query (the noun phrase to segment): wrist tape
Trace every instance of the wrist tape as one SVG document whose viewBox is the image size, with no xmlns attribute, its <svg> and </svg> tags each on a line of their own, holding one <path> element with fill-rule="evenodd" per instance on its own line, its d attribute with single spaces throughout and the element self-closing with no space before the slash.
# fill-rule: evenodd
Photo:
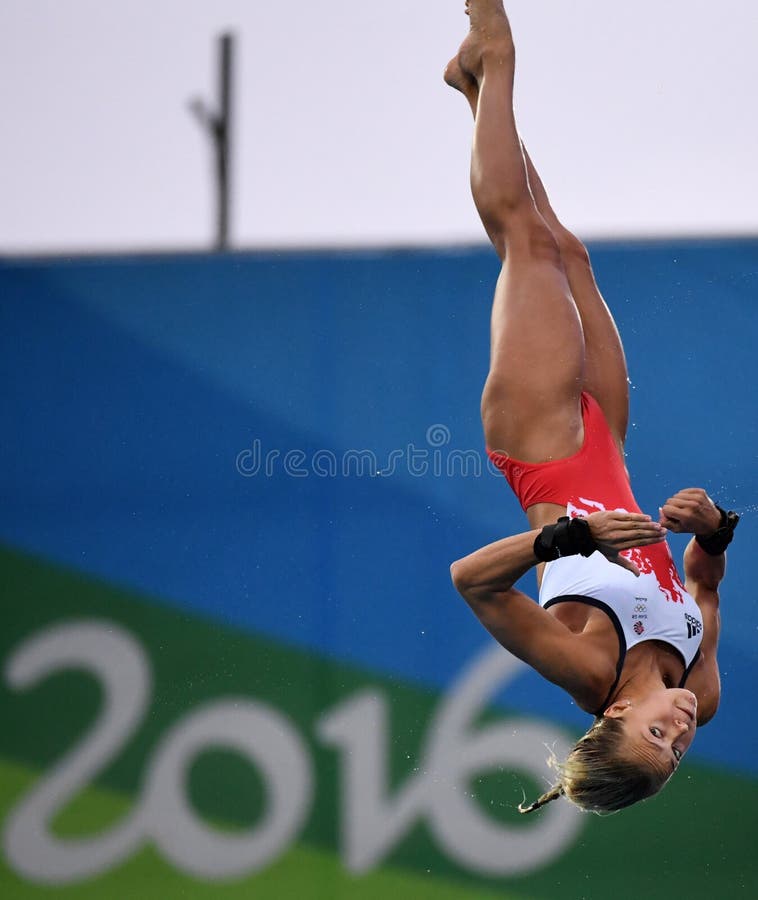
<svg viewBox="0 0 758 900">
<path fill-rule="evenodd" d="M 723 554 L 733 538 L 734 532 L 740 518 L 738 514 L 732 511 L 727 512 L 717 505 L 715 505 L 721 516 L 721 522 L 719 528 L 710 536 L 695 535 L 695 539 L 699 546 L 709 555 L 716 556 Z"/>
<path fill-rule="evenodd" d="M 564 516 L 559 518 L 555 524 L 544 526 L 534 542 L 534 553 L 538 560 L 545 562 L 557 559 L 561 557 L 580 554 L 588 558 L 597 548 L 586 519 L 580 517 L 574 518 Z"/>
</svg>

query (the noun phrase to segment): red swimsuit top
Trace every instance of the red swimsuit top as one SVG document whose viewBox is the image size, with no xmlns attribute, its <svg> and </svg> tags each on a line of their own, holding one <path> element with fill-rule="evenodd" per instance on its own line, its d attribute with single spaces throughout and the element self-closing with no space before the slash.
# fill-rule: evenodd
<svg viewBox="0 0 758 900">
<path fill-rule="evenodd" d="M 632 492 L 628 473 L 600 406 L 592 396 L 583 391 L 581 401 L 585 440 L 578 452 L 571 457 L 540 463 L 527 463 L 487 448 L 488 455 L 505 476 L 524 510 L 537 503 L 551 503 L 565 507 L 570 516 L 585 516 L 599 510 L 622 510 L 628 512 L 641 512 Z M 624 552 L 638 567 L 642 573 L 654 573 L 662 593 L 667 600 L 677 603 L 684 603 L 686 593 L 676 568 L 666 541 Z"/>
<path fill-rule="evenodd" d="M 632 492 L 627 471 L 599 404 L 590 394 L 582 392 L 581 403 L 584 428 L 584 440 L 580 450 L 571 457 L 540 463 L 527 463 L 487 448 L 488 456 L 504 474 L 524 510 L 538 503 L 551 503 L 566 507 L 581 497 L 590 498 L 598 504 L 597 509 L 623 509 L 629 512 L 640 512 Z"/>
</svg>

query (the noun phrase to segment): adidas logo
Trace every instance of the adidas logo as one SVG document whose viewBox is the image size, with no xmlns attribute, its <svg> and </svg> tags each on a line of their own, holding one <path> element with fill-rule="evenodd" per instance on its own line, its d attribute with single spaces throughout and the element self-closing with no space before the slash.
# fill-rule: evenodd
<svg viewBox="0 0 758 900">
<path fill-rule="evenodd" d="M 687 627 L 687 637 L 689 639 L 700 634 L 702 630 L 702 624 L 698 619 L 686 613 L 684 613 Z"/>
</svg>

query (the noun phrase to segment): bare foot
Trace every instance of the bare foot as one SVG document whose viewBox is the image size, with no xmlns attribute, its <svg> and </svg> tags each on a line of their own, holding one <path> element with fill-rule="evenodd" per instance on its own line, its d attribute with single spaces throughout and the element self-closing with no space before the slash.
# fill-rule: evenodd
<svg viewBox="0 0 758 900">
<path fill-rule="evenodd" d="M 477 30 L 487 32 L 494 28 L 504 25 L 510 36 L 510 28 L 502 0 L 466 0 L 466 14 L 470 16 L 472 30 Z"/>
<path fill-rule="evenodd" d="M 460 48 L 457 58 L 458 68 L 462 75 L 479 82 L 483 72 L 483 59 L 485 55 L 496 57 L 503 61 L 508 57 L 512 59 L 514 52 L 511 29 L 501 0 L 466 0 L 466 12 L 470 18 L 470 31 Z M 447 83 L 466 94 L 461 85 L 460 78 L 455 67 L 450 63 L 444 76 Z"/>
</svg>

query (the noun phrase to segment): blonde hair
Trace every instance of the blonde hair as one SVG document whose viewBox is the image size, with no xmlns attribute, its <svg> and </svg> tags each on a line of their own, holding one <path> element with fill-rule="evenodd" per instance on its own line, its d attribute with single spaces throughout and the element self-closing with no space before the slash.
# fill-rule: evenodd
<svg viewBox="0 0 758 900">
<path fill-rule="evenodd" d="M 663 787 L 670 775 L 655 769 L 650 765 L 623 753 L 625 730 L 621 719 L 609 717 L 598 717 L 589 730 L 578 742 L 563 764 L 551 761 L 560 774 L 557 783 L 537 800 L 528 806 L 519 805 L 519 813 L 530 813 L 562 795 L 581 809 L 598 813 L 614 812 L 654 795 Z"/>
</svg>

